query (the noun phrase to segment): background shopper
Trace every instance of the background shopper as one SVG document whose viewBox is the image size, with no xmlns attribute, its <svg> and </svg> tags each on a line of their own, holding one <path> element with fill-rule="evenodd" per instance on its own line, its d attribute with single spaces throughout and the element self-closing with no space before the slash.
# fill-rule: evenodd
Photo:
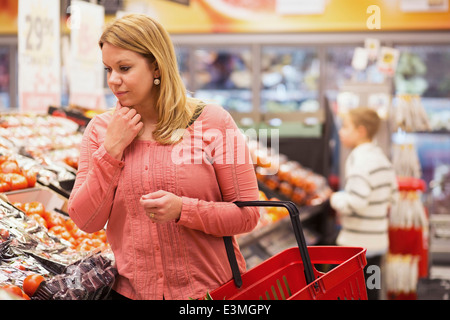
<svg viewBox="0 0 450 320">
<path fill-rule="evenodd" d="M 344 117 L 342 126 L 339 132 L 340 140 L 343 146 L 353 149 L 346 160 L 345 169 L 345 187 L 343 191 L 333 193 L 330 199 L 331 206 L 337 211 L 341 226 L 341 230 L 336 241 L 338 245 L 347 246 L 359 246 L 367 248 L 367 255 L 368 261 L 367 266 L 374 265 L 380 266 L 382 256 L 387 252 L 389 243 L 388 232 L 388 213 L 390 205 L 397 195 L 397 185 L 395 173 L 390 162 L 382 150 L 372 141 L 380 125 L 380 119 L 374 110 L 367 108 L 356 108 L 349 111 Z M 368 290 L 369 299 L 376 299 L 379 295 L 378 290 Z"/>
<path fill-rule="evenodd" d="M 145 15 L 132 14 L 117 20 L 105 29 L 100 40 L 108 84 L 118 100 L 115 110 L 97 116 L 91 120 L 85 131 L 82 143 L 77 177 L 69 202 L 69 215 L 83 231 L 94 232 L 106 226 L 108 239 L 115 256 L 119 274 L 113 289 L 121 295 L 131 299 L 178 299 L 199 298 L 232 278 L 231 271 L 222 237 L 252 231 L 259 219 L 259 211 L 255 208 L 239 208 L 231 202 L 238 200 L 258 200 L 258 190 L 256 178 L 244 137 L 229 114 L 221 106 L 204 104 L 197 100 L 186 97 L 186 91 L 179 74 L 174 49 L 168 34 L 159 23 Z M 241 273 L 245 270 L 245 261 L 234 238 L 233 243 Z"/>
</svg>

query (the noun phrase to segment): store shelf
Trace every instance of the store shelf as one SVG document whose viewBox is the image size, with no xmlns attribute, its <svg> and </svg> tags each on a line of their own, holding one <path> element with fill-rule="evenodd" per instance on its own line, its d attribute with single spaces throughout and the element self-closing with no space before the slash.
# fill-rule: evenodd
<svg viewBox="0 0 450 320">
<path fill-rule="evenodd" d="M 241 235 L 237 238 L 239 245 L 248 267 L 251 267 L 256 265 L 285 249 L 297 246 L 297 244 L 290 217 L 288 215 L 272 223 L 257 228 L 245 235 Z M 329 206 L 329 201 L 327 200 L 320 204 L 312 206 L 296 206 L 299 210 L 302 227 L 307 245 L 313 245 L 318 244 L 325 235 L 321 233 L 320 227 L 318 231 L 316 225 L 310 227 L 309 222 L 327 210 Z M 262 183 L 258 182 L 259 189 L 264 192 L 269 199 L 275 198 L 284 201 L 291 201 L 287 197 L 270 189 Z"/>
<path fill-rule="evenodd" d="M 430 255 L 431 261 L 433 266 L 440 265 L 446 265 L 450 266 L 450 214 L 432 214 L 430 217 Z"/>
</svg>

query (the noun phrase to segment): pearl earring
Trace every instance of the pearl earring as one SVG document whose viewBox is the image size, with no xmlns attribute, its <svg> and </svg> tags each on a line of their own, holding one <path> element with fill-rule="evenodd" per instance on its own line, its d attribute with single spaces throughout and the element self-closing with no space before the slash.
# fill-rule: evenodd
<svg viewBox="0 0 450 320">
<path fill-rule="evenodd" d="M 154 79 L 154 84 L 157 85 L 158 85 L 162 82 L 157 78 Z"/>
</svg>

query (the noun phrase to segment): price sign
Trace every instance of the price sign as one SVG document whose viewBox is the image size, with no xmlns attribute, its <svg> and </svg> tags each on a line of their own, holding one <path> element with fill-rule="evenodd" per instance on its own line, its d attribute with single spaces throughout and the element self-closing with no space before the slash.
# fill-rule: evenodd
<svg viewBox="0 0 450 320">
<path fill-rule="evenodd" d="M 101 51 L 98 44 L 99 39 L 103 30 L 104 22 L 105 9 L 101 6 L 86 2 L 73 0 L 69 9 L 71 14 L 70 27 L 71 34 L 70 63 L 70 72 L 69 77 L 70 81 L 70 92 L 69 103 L 89 109 L 104 109 L 104 68 L 102 62 Z"/>
<path fill-rule="evenodd" d="M 60 16 L 59 1 L 49 0 L 19 0 L 18 23 L 18 67 L 19 110 L 25 112 L 46 113 L 50 105 L 60 105 L 61 97 L 60 70 Z"/>
<path fill-rule="evenodd" d="M 395 72 L 398 62 L 400 53 L 398 49 L 387 47 L 381 47 L 380 52 L 380 53 L 377 64 L 379 71 L 386 74 L 390 76 L 394 76 Z"/>
</svg>

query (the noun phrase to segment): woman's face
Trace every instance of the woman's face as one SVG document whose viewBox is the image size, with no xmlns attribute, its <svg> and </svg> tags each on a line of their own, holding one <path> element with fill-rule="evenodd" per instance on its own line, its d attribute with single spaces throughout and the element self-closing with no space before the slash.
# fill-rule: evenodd
<svg viewBox="0 0 450 320">
<path fill-rule="evenodd" d="M 152 91 L 154 78 L 160 77 L 159 72 L 155 67 L 154 64 L 150 64 L 146 58 L 135 52 L 114 46 L 108 43 L 104 43 L 102 49 L 102 56 L 104 65 L 107 72 L 107 82 L 109 87 L 122 105 L 128 107 L 140 107 L 153 103 Z"/>
</svg>

